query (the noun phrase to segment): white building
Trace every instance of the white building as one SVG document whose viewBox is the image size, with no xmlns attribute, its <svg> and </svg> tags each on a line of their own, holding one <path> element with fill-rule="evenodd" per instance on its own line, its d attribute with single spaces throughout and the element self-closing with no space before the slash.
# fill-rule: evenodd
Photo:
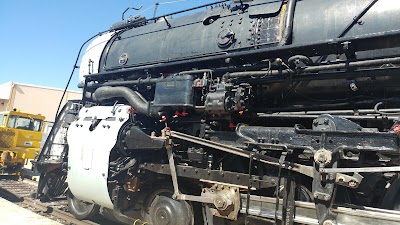
<svg viewBox="0 0 400 225">
<path fill-rule="evenodd" d="M 46 121 L 53 122 L 55 117 L 56 111 L 62 96 L 64 90 L 55 88 L 39 86 L 27 84 L 11 82 L 8 82 L 0 85 L 0 111 L 6 111 L 16 109 L 26 113 L 39 114 L 46 116 Z M 63 106 L 68 100 L 81 99 L 82 92 L 68 90 L 66 93 L 61 106 Z"/>
</svg>

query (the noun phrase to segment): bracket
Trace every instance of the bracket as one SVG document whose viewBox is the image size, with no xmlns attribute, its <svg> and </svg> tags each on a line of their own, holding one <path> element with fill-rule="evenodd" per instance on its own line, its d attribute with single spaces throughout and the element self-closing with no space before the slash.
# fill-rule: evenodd
<svg viewBox="0 0 400 225">
<path fill-rule="evenodd" d="M 163 16 L 163 18 L 166 23 L 169 29 L 170 27 L 171 29 L 171 25 L 165 16 Z"/>
<path fill-rule="evenodd" d="M 176 169 L 173 156 L 172 149 L 172 142 L 168 138 L 166 147 L 170 169 L 174 191 L 173 198 L 177 200 L 192 201 L 210 204 L 214 206 L 216 209 L 210 208 L 213 215 L 233 220 L 236 220 L 240 209 L 240 195 L 239 188 L 231 186 L 223 185 L 218 185 L 213 189 L 208 189 L 204 188 L 202 192 L 201 196 L 188 195 L 180 193 L 177 177 Z"/>
</svg>

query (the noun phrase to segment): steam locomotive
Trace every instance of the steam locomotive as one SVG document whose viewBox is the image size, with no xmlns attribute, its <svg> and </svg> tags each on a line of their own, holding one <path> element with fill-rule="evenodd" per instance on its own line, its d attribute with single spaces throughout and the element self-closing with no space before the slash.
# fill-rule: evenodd
<svg viewBox="0 0 400 225">
<path fill-rule="evenodd" d="M 82 101 L 69 101 L 61 111 L 40 155 L 33 165 L 41 173 L 38 194 L 42 200 L 52 199 L 67 194 L 70 212 L 80 219 L 86 219 L 100 212 L 126 224 L 178 225 L 249 224 L 277 223 L 282 224 L 397 224 L 400 220 L 400 157 L 399 139 L 400 91 L 400 2 L 387 0 L 324 1 L 316 0 L 234 0 L 217 2 L 149 19 L 142 16 L 131 17 L 115 24 L 106 32 L 98 35 L 87 48 L 80 65 L 80 86 L 83 90 Z"/>
</svg>

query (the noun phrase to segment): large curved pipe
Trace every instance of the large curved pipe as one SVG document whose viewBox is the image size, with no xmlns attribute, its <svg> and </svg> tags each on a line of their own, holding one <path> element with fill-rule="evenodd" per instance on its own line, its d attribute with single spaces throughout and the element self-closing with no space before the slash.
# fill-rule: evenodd
<svg viewBox="0 0 400 225">
<path fill-rule="evenodd" d="M 101 102 L 105 100 L 118 97 L 122 97 L 126 99 L 129 103 L 134 108 L 135 112 L 146 115 L 149 115 L 149 102 L 144 99 L 142 95 L 138 92 L 131 89 L 127 87 L 118 87 L 105 86 L 98 88 L 94 93 L 94 100 Z"/>
<path fill-rule="evenodd" d="M 295 8 L 296 4 L 296 0 L 289 0 L 287 4 L 287 9 L 288 7 L 287 13 L 287 17 L 286 17 L 284 33 L 283 32 L 282 38 L 279 44 L 281 45 L 285 45 L 290 44 L 289 38 L 292 36 L 293 23 L 294 17 Z"/>
</svg>

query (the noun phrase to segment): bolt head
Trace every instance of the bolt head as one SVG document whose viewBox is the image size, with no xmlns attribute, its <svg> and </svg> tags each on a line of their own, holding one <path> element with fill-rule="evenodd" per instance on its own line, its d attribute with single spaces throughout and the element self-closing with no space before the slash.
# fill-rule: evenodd
<svg viewBox="0 0 400 225">
<path fill-rule="evenodd" d="M 323 225 L 334 225 L 335 223 L 331 220 L 325 220 L 323 223 Z"/>
<path fill-rule="evenodd" d="M 214 200 L 214 204 L 217 209 L 222 209 L 222 210 L 226 208 L 227 207 L 227 203 L 226 202 L 223 198 L 219 197 L 218 197 Z"/>
<path fill-rule="evenodd" d="M 355 187 L 359 184 L 354 180 L 351 180 L 350 182 L 349 180 L 349 186 L 351 187 Z"/>
</svg>

